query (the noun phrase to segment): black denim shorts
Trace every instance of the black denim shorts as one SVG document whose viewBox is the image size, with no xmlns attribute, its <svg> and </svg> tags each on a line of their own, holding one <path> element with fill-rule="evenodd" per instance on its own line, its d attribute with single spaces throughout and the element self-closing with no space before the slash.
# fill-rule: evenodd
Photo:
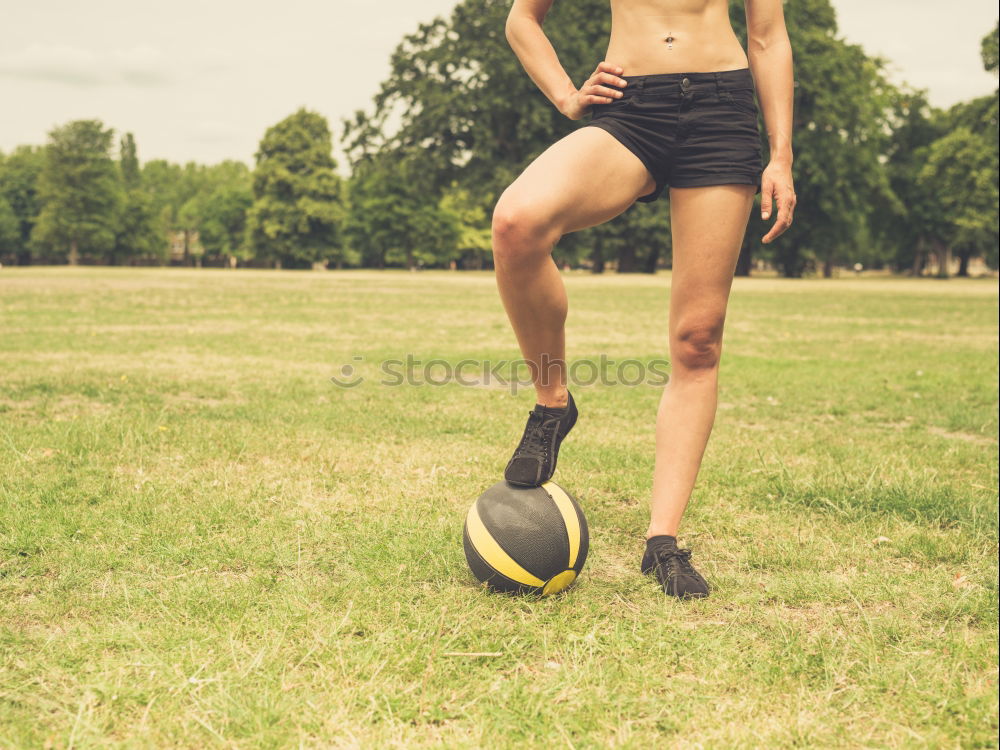
<svg viewBox="0 0 1000 750">
<path fill-rule="evenodd" d="M 650 193 L 637 199 L 641 202 L 656 201 L 667 186 L 690 187 L 724 184 L 755 184 L 759 194 L 762 169 L 761 144 L 754 84 L 749 67 L 728 71 L 620 76 L 628 82 L 621 98 L 592 106 L 590 120 L 584 125 L 600 127 L 613 135 L 642 161 L 656 181 L 656 188 Z"/>
</svg>

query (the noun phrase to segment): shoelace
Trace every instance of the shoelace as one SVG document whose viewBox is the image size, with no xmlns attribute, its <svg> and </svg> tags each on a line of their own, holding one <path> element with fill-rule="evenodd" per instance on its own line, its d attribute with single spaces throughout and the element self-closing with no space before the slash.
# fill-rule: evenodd
<svg viewBox="0 0 1000 750">
<path fill-rule="evenodd" d="M 543 460 L 547 457 L 551 443 L 550 428 L 558 429 L 558 424 L 561 418 L 557 416 L 547 416 L 531 410 L 523 439 L 517 451 L 516 457 L 524 457 Z"/>
<path fill-rule="evenodd" d="M 655 550 L 654 555 L 655 564 L 662 567 L 665 571 L 668 577 L 672 577 L 678 573 L 690 574 L 694 574 L 695 572 L 690 562 L 691 550 L 687 549 L 676 549 L 664 548 Z"/>
</svg>

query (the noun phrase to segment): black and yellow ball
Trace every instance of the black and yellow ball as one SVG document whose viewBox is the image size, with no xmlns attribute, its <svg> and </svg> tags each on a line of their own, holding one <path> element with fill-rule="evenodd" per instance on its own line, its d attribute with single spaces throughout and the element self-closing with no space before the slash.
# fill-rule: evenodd
<svg viewBox="0 0 1000 750">
<path fill-rule="evenodd" d="M 583 568 L 589 549 L 589 531 L 583 511 L 571 495 L 551 480 L 536 488 L 519 488 L 502 481 L 487 489 L 470 508 L 464 527 L 463 541 L 467 562 L 477 579 L 495 590 L 510 593 L 554 594 L 564 590 L 574 582 Z"/>
</svg>

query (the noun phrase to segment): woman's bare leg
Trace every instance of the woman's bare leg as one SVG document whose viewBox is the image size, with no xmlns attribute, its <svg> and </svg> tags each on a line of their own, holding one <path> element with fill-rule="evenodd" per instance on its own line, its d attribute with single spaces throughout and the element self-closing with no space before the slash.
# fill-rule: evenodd
<svg viewBox="0 0 1000 750">
<path fill-rule="evenodd" d="M 656 432 L 656 455 L 652 494 L 651 518 L 646 538 L 663 535 L 675 536 L 683 513 L 687 506 L 716 415 L 718 374 L 725 315 L 739 251 L 753 203 L 755 187 L 740 185 L 722 185 L 696 188 L 672 188 L 670 194 L 673 253 L 669 318 L 670 378 L 659 404 Z"/>
<path fill-rule="evenodd" d="M 567 404 L 564 325 L 567 312 L 567 298 L 561 276 L 549 253 L 563 234 L 606 222 L 630 207 L 635 199 L 653 190 L 654 180 L 639 159 L 609 133 L 597 127 L 583 127 L 562 138 L 537 157 L 501 195 L 494 210 L 492 228 L 494 260 L 499 291 L 525 360 L 529 363 L 539 405 L 561 407 Z"/>
</svg>

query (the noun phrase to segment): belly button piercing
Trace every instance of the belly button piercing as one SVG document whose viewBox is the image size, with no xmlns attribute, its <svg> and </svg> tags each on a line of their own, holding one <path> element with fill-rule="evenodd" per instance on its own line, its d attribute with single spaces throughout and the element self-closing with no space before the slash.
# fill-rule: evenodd
<svg viewBox="0 0 1000 750">
<path fill-rule="evenodd" d="M 665 39 L 666 43 L 667 41 L 667 46 L 668 50 L 672 49 L 673 45 L 673 42 L 675 38 L 671 35 L 668 35 Z"/>
</svg>

